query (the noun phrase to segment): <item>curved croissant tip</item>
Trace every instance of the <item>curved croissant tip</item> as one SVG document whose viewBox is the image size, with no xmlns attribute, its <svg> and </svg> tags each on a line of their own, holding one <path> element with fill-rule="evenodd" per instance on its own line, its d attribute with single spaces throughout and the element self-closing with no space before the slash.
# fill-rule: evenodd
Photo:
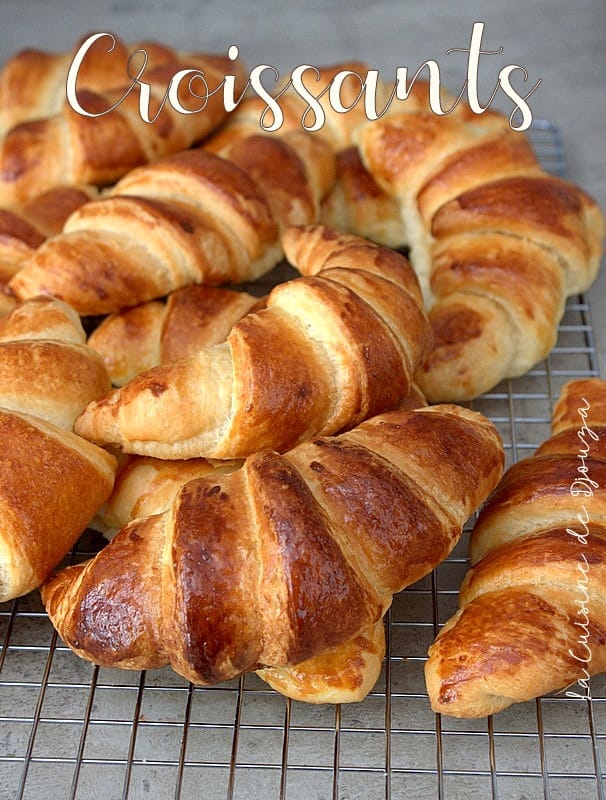
<svg viewBox="0 0 606 800">
<path fill-rule="evenodd" d="M 109 444 L 119 448 L 120 444 L 120 438 L 119 429 L 115 420 L 115 413 L 119 390 L 112 390 L 104 398 L 90 402 L 76 419 L 74 425 L 74 432 L 83 438 L 98 444 Z"/>
</svg>

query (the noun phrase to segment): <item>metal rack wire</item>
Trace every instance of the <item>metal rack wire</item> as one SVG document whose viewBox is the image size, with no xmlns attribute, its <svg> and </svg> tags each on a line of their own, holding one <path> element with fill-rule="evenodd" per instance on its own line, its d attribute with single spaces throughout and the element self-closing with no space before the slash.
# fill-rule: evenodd
<svg viewBox="0 0 606 800">
<path fill-rule="evenodd" d="M 521 800 L 605 800 L 604 773 L 606 762 L 606 680 L 603 675 L 591 681 L 591 699 L 570 699 L 562 694 L 513 707 L 488 720 L 460 721 L 431 713 L 422 674 L 427 650 L 442 623 L 453 613 L 466 564 L 467 533 L 450 557 L 429 576 L 396 597 L 387 619 L 387 651 L 382 675 L 365 702 L 349 706 L 311 706 L 283 699 L 253 675 L 217 687 L 194 688 L 167 669 L 142 674 L 99 668 L 78 659 L 58 640 L 35 593 L 0 607 L 0 798 L 20 800 L 44 797 L 50 800 L 182 800 L 254 798 L 358 800 L 409 798 Z M 565 381 L 599 374 L 588 305 L 582 296 L 569 301 L 557 345 L 551 356 L 522 379 L 505 382 L 473 404 L 493 420 L 503 437 L 509 464 L 528 455 L 549 435 L 551 408 Z M 551 173 L 566 174 L 560 133 L 547 122 L 537 122 L 531 133 L 539 157 Z M 77 559 L 97 550 L 101 543 L 90 530 L 81 538 Z"/>
</svg>

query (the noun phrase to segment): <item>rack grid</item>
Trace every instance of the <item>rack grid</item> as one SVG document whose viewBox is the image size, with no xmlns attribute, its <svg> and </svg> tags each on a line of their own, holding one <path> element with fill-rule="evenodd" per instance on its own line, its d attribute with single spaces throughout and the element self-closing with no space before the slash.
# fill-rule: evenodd
<svg viewBox="0 0 606 800">
<path fill-rule="evenodd" d="M 139 673 L 100 668 L 79 659 L 57 639 L 36 592 L 0 607 L 0 797 L 14 800 L 45 798 L 52 800 L 230 800 L 254 798 L 289 800 L 390 800 L 396 798 L 451 800 L 606 800 L 606 675 L 591 680 L 590 696 L 580 700 L 559 694 L 512 707 L 491 718 L 472 721 L 442 717 L 431 712 L 424 685 L 423 667 L 428 647 L 442 624 L 456 609 L 458 589 L 467 566 L 467 542 L 470 522 L 457 548 L 433 573 L 397 596 L 386 618 L 387 651 L 380 680 L 363 703 L 339 706 L 313 706 L 284 699 L 252 674 L 217 687 L 193 687 L 168 669 Z M 549 435 L 552 406 L 566 380 L 599 375 L 588 302 L 582 295 L 569 300 L 554 351 L 524 378 L 504 382 L 472 404 L 493 420 L 504 439 L 508 465 L 529 455 Z M 550 172 L 564 177 L 566 169 L 560 131 L 547 121 L 536 121 L 530 133 L 540 161 Z M 87 530 L 71 558 L 83 559 L 103 545 L 97 534 Z"/>
</svg>

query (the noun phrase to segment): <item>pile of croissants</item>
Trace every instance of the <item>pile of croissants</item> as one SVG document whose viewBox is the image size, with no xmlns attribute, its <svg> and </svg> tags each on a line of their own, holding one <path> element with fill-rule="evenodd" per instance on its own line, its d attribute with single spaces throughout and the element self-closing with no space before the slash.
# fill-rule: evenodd
<svg viewBox="0 0 606 800">
<path fill-rule="evenodd" d="M 445 118 L 430 112 L 424 83 L 371 123 L 355 100 L 361 86 L 353 79 L 342 86 L 347 115 L 326 108 L 326 124 L 313 134 L 303 127 L 301 97 L 281 92 L 285 123 L 274 133 L 260 128 L 260 98 L 245 99 L 230 114 L 215 100 L 201 113 L 181 114 L 166 104 L 153 124 L 142 124 L 134 98 L 93 119 L 77 113 L 64 98 L 64 77 L 74 53 L 55 55 L 29 50 L 10 58 L 0 73 L 0 596 L 4 602 L 39 588 L 48 616 L 73 652 L 100 665 L 130 669 L 170 667 L 192 683 L 207 685 L 252 672 L 290 698 L 316 703 L 361 701 L 378 679 L 385 651 L 384 618 L 395 594 L 428 574 L 454 549 L 469 518 L 480 512 L 470 540 L 471 567 L 461 589 L 459 612 L 442 627 L 426 662 L 427 690 L 434 711 L 468 718 L 486 715 L 606 671 L 606 449 L 606 382 L 596 379 L 568 383 L 554 407 L 553 436 L 537 453 L 504 472 L 504 448 L 494 424 L 459 402 L 474 400 L 504 379 L 523 375 L 553 348 L 567 297 L 589 288 L 600 266 L 605 223 L 597 205 L 583 190 L 542 170 L 527 140 L 496 111 L 478 115 L 461 103 Z M 117 39 L 111 54 L 100 40 L 89 52 L 78 86 L 80 104 L 108 110 L 122 94 L 130 46 Z M 150 58 L 147 76 L 154 98 L 161 99 L 167 75 L 195 66 L 217 85 L 228 70 L 242 78 L 244 67 L 213 54 L 179 52 L 155 43 L 141 43 Z M 110 539 L 92 560 L 64 567 L 66 556 L 88 526 Z M 338 67 L 319 70 L 327 86 Z"/>
</svg>

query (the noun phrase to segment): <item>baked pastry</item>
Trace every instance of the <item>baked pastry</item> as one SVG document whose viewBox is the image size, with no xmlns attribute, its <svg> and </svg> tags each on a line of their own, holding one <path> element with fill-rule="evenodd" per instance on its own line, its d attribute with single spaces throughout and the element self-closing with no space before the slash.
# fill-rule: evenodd
<svg viewBox="0 0 606 800">
<path fill-rule="evenodd" d="M 121 386 L 136 375 L 162 363 L 184 357 L 197 350 L 224 341 L 234 324 L 261 302 L 257 298 L 243 291 L 193 284 L 175 291 L 164 300 L 154 300 L 117 312 L 105 318 L 89 336 L 88 344 L 102 356 L 114 386 Z"/>
<path fill-rule="evenodd" d="M 334 155 L 325 144 L 299 131 L 291 137 L 250 136 L 236 142 L 228 159 L 200 148 L 182 152 L 129 172 L 106 196 L 79 209 L 66 222 L 63 233 L 45 242 L 9 285 L 20 300 L 43 292 L 63 299 L 81 314 L 106 314 L 159 297 L 192 283 L 238 283 L 258 278 L 281 260 L 280 231 L 293 221 L 311 223 L 317 219 L 321 199 L 334 181 Z"/>
<path fill-rule="evenodd" d="M 532 456 L 511 467 L 481 512 L 470 541 L 471 568 L 462 582 L 458 612 L 444 625 L 430 650 L 425 675 L 433 710 L 457 717 L 479 717 L 493 714 L 513 704 L 569 687 L 578 696 L 587 696 L 589 676 L 606 670 L 606 606 L 604 602 L 606 543 L 606 382 L 598 378 L 567 383 L 553 411 L 553 436 Z"/>
<path fill-rule="evenodd" d="M 30 48 L 19 51 L 7 60 L 0 71 L 0 136 L 4 134 L 13 127 L 21 123 L 52 116 L 60 111 L 64 103 L 66 78 L 71 64 L 77 52 L 87 39 L 83 36 L 76 44 L 71 52 L 56 53 Z M 125 84 L 126 70 L 130 48 L 118 37 L 103 36 L 91 44 L 78 71 L 78 87 L 97 92 Z M 152 48 L 156 64 L 172 60 L 174 52 L 157 44 L 142 43 L 131 47 L 133 51 L 139 47 Z"/>
<path fill-rule="evenodd" d="M 111 492 L 116 466 L 115 457 L 72 433 L 73 419 L 90 400 L 101 397 L 109 389 L 109 380 L 101 359 L 84 345 L 85 335 L 77 315 L 63 303 L 42 297 L 20 306 L 0 321 L 0 445 L 3 455 L 0 464 L 0 603 L 35 589 L 61 561 Z"/>
<path fill-rule="evenodd" d="M 268 447 L 283 451 L 311 436 L 334 433 L 381 412 L 396 408 L 411 392 L 413 373 L 430 348 L 430 330 L 420 300 L 418 281 L 404 256 L 363 240 L 318 226 L 292 227 L 286 230 L 282 242 L 289 261 L 306 276 L 275 286 L 261 311 L 244 316 L 232 329 L 226 342 L 147 371 L 85 410 L 77 422 L 76 431 L 93 442 L 110 444 L 125 451 L 162 458 L 241 458 Z"/>
<path fill-rule="evenodd" d="M 416 377 L 423 392 L 431 402 L 469 400 L 493 388 L 502 378 L 523 375 L 552 350 L 567 297 L 589 288 L 600 265 L 604 228 L 603 215 L 595 202 L 577 186 L 542 171 L 525 137 L 511 130 L 505 118 L 491 111 L 479 117 L 464 108 L 444 119 L 414 105 L 354 131 L 364 164 L 383 190 L 399 200 L 411 261 L 421 281 L 434 335 L 434 349 Z"/>
<path fill-rule="evenodd" d="M 258 675 L 283 695 L 310 703 L 356 702 L 364 698 L 375 684 L 381 669 L 385 650 L 384 620 L 380 620 L 365 631 L 345 644 L 293 667 L 269 668 L 257 671 Z M 166 511 L 184 485 L 191 480 L 205 476 L 215 476 L 240 468 L 241 462 L 210 462 L 204 459 L 193 459 L 182 461 L 164 461 L 146 457 L 132 456 L 123 458 L 118 470 L 112 493 L 89 526 L 111 540 L 128 522 Z"/>
<path fill-rule="evenodd" d="M 150 89 L 149 121 L 145 121 L 140 105 L 141 88 L 132 92 L 133 78 L 129 71 L 129 51 L 123 43 L 109 35 L 98 40 L 85 56 L 79 76 L 77 94 L 80 107 L 97 116 L 89 117 L 69 105 L 65 93 L 68 64 L 65 57 L 54 58 L 30 51 L 10 62 L 4 70 L 2 107 L 9 120 L 24 119 L 6 132 L 2 140 L 0 154 L 0 205 L 11 205 L 23 202 L 42 191 L 64 183 L 109 186 L 134 167 L 188 147 L 204 138 L 226 118 L 227 114 L 219 87 L 228 73 L 236 75 L 238 82 L 244 79 L 243 64 L 212 54 L 180 53 L 160 45 L 145 42 L 146 57 L 141 52 L 130 67 L 134 73 L 143 68 L 142 80 Z M 203 73 L 210 95 L 202 110 L 200 99 L 189 94 L 186 86 L 179 87 L 179 100 L 186 113 L 163 100 L 171 80 L 179 71 L 193 68 Z M 110 59 L 118 65 L 102 76 Z M 48 74 L 35 85 L 41 69 Z M 108 54 L 112 41 L 117 46 Z M 30 77 L 23 77 L 33 67 Z"/>
<path fill-rule="evenodd" d="M 503 448 L 494 426 L 478 413 L 454 406 L 435 407 L 380 415 L 339 436 L 307 441 L 283 456 L 271 451 L 254 454 L 236 471 L 187 482 L 166 512 L 129 523 L 92 561 L 63 569 L 42 587 L 42 597 L 52 621 L 64 641 L 79 655 L 106 666 L 136 669 L 160 667 L 168 662 L 183 677 L 201 685 L 226 680 L 250 670 L 295 665 L 326 653 L 365 633 L 382 618 L 394 593 L 428 572 L 454 547 L 465 521 L 498 481 L 503 465 Z"/>
</svg>

